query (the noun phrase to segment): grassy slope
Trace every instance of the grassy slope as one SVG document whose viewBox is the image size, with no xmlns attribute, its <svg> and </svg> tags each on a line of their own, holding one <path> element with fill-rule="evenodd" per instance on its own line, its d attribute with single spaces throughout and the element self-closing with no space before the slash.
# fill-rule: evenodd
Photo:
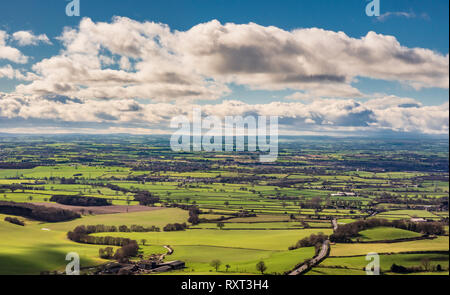
<svg viewBox="0 0 450 295">
<path fill-rule="evenodd" d="M 184 222 L 187 218 L 186 212 L 179 209 L 164 209 L 162 210 L 132 213 L 100 215 L 84 217 L 73 221 L 60 223 L 43 223 L 32 221 L 19 217 L 22 220 L 26 220 L 26 226 L 23 227 L 11 224 L 3 221 L 6 215 L 0 215 L 0 274 L 38 274 L 42 271 L 47 270 L 64 270 L 66 264 L 65 257 L 68 252 L 76 252 L 80 255 L 81 261 L 81 266 L 89 266 L 106 262 L 98 258 L 98 249 L 104 246 L 88 245 L 80 244 L 72 242 L 66 238 L 67 231 L 72 230 L 76 225 L 83 224 L 106 224 L 117 225 L 124 224 L 129 225 L 133 224 L 162 226 L 173 220 L 177 222 Z M 158 246 L 151 248 L 145 247 L 144 254 L 150 254 L 154 252 L 162 253 L 166 252 L 163 248 Z M 42 228 L 50 229 L 50 231 L 42 230 Z"/>
<path fill-rule="evenodd" d="M 35 226 L 28 226 L 22 227 L 5 222 L 2 217 L 0 221 L 0 274 L 38 274 L 44 270 L 63 270 L 68 262 L 64 260 L 68 252 L 77 252 L 80 256 L 81 267 L 102 263 L 101 259 L 97 258 L 99 246 L 77 244 L 66 239 L 64 232 L 44 231 Z"/>
<path fill-rule="evenodd" d="M 401 229 L 389 227 L 379 227 L 375 228 L 366 230 L 360 232 L 360 236 L 359 238 L 363 241 L 371 241 L 392 240 L 398 239 L 411 238 L 420 237 L 422 234 L 410 231 Z"/>
</svg>

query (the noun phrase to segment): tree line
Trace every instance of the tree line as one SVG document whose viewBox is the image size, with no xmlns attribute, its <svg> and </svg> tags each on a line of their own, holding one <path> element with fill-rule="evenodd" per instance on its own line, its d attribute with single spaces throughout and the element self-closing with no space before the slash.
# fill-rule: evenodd
<svg viewBox="0 0 450 295">
<path fill-rule="evenodd" d="M 81 215 L 77 213 L 72 211 L 59 208 L 40 206 L 28 203 L 18 203 L 7 201 L 0 201 L 0 213 L 3 214 L 13 215 L 31 218 L 39 221 L 54 222 L 69 221 L 81 217 Z"/>
<path fill-rule="evenodd" d="M 407 267 L 400 265 L 395 264 L 395 263 L 391 265 L 390 271 L 394 273 L 405 274 L 415 273 L 420 272 L 425 272 L 429 271 L 434 272 L 440 272 L 445 271 L 441 264 L 433 265 L 431 265 L 430 260 L 426 258 L 421 261 L 421 265 L 417 266 L 411 266 Z"/>
<path fill-rule="evenodd" d="M 300 240 L 294 245 L 289 247 L 290 248 L 287 249 L 292 250 L 304 247 L 316 247 L 316 250 L 320 248 L 325 241 L 328 240 L 328 236 L 322 233 L 317 233 L 319 234 L 313 234 Z"/>
<path fill-rule="evenodd" d="M 106 199 L 102 198 L 92 197 L 79 196 L 61 195 L 54 195 L 50 198 L 50 202 L 54 202 L 65 205 L 74 206 L 81 206 L 85 207 L 92 206 L 107 206 L 111 205 L 110 201 Z"/>
<path fill-rule="evenodd" d="M 159 232 L 160 228 L 156 226 L 145 227 L 140 225 L 132 225 L 129 227 L 126 225 L 121 225 L 117 226 L 113 225 L 107 225 L 100 224 L 96 225 L 86 225 L 88 226 L 82 225 L 78 226 L 72 231 L 89 235 L 90 234 L 96 233 L 115 232 Z"/>
<path fill-rule="evenodd" d="M 139 202 L 140 205 L 147 206 L 151 205 L 152 206 L 156 203 L 160 202 L 160 198 L 147 191 L 140 191 L 134 196 L 134 200 Z"/>
<path fill-rule="evenodd" d="M 109 259 L 114 258 L 120 262 L 124 262 L 128 260 L 128 258 L 137 256 L 139 249 L 137 241 L 128 238 L 107 236 L 91 236 L 92 233 L 111 232 L 146 232 L 161 231 L 157 226 L 146 227 L 138 225 L 132 225 L 129 227 L 125 225 L 113 226 L 98 224 L 100 225 L 89 225 L 87 226 L 83 225 L 77 226 L 74 230 L 67 233 L 67 237 L 71 240 L 79 243 L 100 245 L 117 246 L 121 247 L 114 252 L 113 247 L 108 247 L 99 249 L 99 256 L 104 259 Z"/>
<path fill-rule="evenodd" d="M 187 229 L 188 227 L 186 223 L 181 223 L 183 224 L 178 223 L 174 223 L 172 224 L 167 224 L 163 229 L 163 231 L 167 232 L 174 231 L 183 231 Z"/>
</svg>

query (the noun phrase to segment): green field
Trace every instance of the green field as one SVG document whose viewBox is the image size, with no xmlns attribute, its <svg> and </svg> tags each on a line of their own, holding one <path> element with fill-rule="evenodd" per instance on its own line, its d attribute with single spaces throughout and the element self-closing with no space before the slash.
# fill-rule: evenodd
<svg viewBox="0 0 450 295">
<path fill-rule="evenodd" d="M 154 225 L 160 227 L 162 227 L 169 223 L 174 223 L 176 222 L 181 223 L 186 222 L 188 216 L 187 211 L 174 208 L 169 208 L 160 210 L 115 214 L 109 214 L 90 216 L 85 216 L 82 218 L 67 222 L 42 224 L 42 226 L 52 230 L 63 231 L 68 231 L 72 230 L 79 225 L 95 225 L 99 224 L 110 225 L 125 225 L 129 226 L 135 224 L 145 226 L 150 226 Z"/>
<path fill-rule="evenodd" d="M 186 261 L 189 272 L 196 273 L 211 272 L 210 261 L 214 259 L 219 259 L 224 263 L 220 272 L 226 271 L 225 265 L 230 264 L 229 273 L 257 273 L 255 266 L 257 262 L 263 260 L 268 267 L 268 273 L 283 273 L 290 270 L 297 264 L 313 256 L 314 248 L 303 248 L 291 251 L 286 248 L 302 238 L 318 232 L 330 233 L 328 229 L 282 230 L 246 230 L 232 231 L 220 230 L 194 229 L 180 232 L 140 233 L 113 233 L 114 236 L 130 237 L 137 240 L 147 239 L 146 246 L 141 246 L 144 255 L 149 255 L 153 253 L 165 253 L 164 245 L 171 245 L 175 252 L 168 259 L 177 259 Z M 76 252 L 80 255 L 82 268 L 105 262 L 98 258 L 98 250 L 101 246 L 78 244 L 70 241 L 65 237 L 66 232 L 81 224 L 131 225 L 136 223 L 149 226 L 166 224 L 168 220 L 173 221 L 178 217 L 181 221 L 185 221 L 186 217 L 180 209 L 165 209 L 157 211 L 89 216 L 69 222 L 59 223 L 42 223 L 25 219 L 27 225 L 23 227 L 0 221 L 0 237 L 3 241 L 1 250 L 0 261 L 4 262 L 0 268 L 0 274 L 19 274 L 24 267 L 28 269 L 27 274 L 37 274 L 44 270 L 63 270 L 66 264 L 65 255 L 70 252 Z M 7 215 L 0 215 L 2 219 Z"/>
<path fill-rule="evenodd" d="M 377 215 L 377 218 L 396 219 L 402 219 L 419 218 L 423 218 L 438 219 L 440 218 L 436 215 L 425 210 L 396 210 L 392 211 L 388 211 Z"/>
<path fill-rule="evenodd" d="M 96 265 L 105 262 L 98 257 L 98 252 L 99 246 L 79 244 L 70 241 L 66 239 L 66 233 L 58 231 L 45 231 L 40 229 L 38 225 L 22 227 L 5 222 L 2 217 L 0 221 L 0 274 L 38 274 L 42 271 L 64 270 L 66 263 L 65 258 L 68 252 L 77 252 L 80 256 L 81 267 Z"/>
<path fill-rule="evenodd" d="M 413 238 L 420 237 L 421 234 L 414 232 L 396 228 L 390 227 L 379 227 L 375 228 L 366 230 L 359 232 L 359 237 L 353 240 L 370 241 L 395 240 L 400 239 Z"/>
<path fill-rule="evenodd" d="M 220 274 L 226 272 L 225 265 L 230 265 L 228 271 L 234 273 L 258 273 L 255 266 L 260 260 L 264 261 L 267 267 L 267 273 L 283 273 L 294 268 L 295 265 L 313 256 L 314 252 L 314 248 L 304 248 L 291 251 L 280 251 L 264 250 L 246 249 L 206 246 L 174 246 L 174 254 L 170 256 L 170 259 L 178 259 L 187 262 L 187 268 L 184 272 L 193 273 L 216 272 L 209 264 L 213 259 L 218 259 L 223 263 L 219 270 Z"/>
<path fill-rule="evenodd" d="M 223 230 L 232 229 L 274 229 L 299 228 L 303 227 L 301 223 L 295 222 L 273 222 L 271 223 L 259 222 L 257 223 L 224 223 Z M 217 224 L 215 223 L 204 223 L 191 227 L 192 229 L 196 228 L 203 229 L 218 229 Z M 326 228 L 326 223 L 322 225 Z"/>
<path fill-rule="evenodd" d="M 149 244 L 179 246 L 194 245 L 226 247 L 235 248 L 269 250 L 287 250 L 288 247 L 294 244 L 299 240 L 312 234 L 322 232 L 325 234 L 331 234 L 331 229 L 312 229 L 290 230 L 237 230 L 233 231 L 227 230 L 217 230 L 199 229 L 197 230 L 192 230 L 173 232 L 130 233 L 118 233 L 120 237 L 130 238 L 136 240 L 146 239 Z M 106 236 L 103 233 L 93 235 Z"/>
</svg>

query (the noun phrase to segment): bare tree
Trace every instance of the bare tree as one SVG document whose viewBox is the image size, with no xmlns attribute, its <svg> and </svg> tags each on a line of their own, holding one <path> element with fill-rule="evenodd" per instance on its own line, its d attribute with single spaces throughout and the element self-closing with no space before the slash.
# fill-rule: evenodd
<svg viewBox="0 0 450 295">
<path fill-rule="evenodd" d="M 216 259 L 214 260 L 212 260 L 210 264 L 211 267 L 212 265 L 213 269 L 214 267 L 217 273 L 218 271 L 218 270 L 221 265 L 222 264 L 220 260 Z"/>
<path fill-rule="evenodd" d="M 425 271 L 429 271 L 430 269 L 430 260 L 427 258 L 425 258 L 421 260 L 421 265 Z"/>
</svg>

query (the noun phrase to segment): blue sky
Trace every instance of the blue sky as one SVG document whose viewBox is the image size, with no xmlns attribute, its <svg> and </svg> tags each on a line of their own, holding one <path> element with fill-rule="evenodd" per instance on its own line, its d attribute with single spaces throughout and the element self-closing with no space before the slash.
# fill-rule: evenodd
<svg viewBox="0 0 450 295">
<path fill-rule="evenodd" d="M 381 14 L 389 12 L 406 12 L 416 15 L 410 18 L 394 16 L 384 21 L 379 21 L 365 14 L 366 0 L 307 0 L 303 1 L 293 0 L 277 1 L 249 0 L 245 1 L 233 0 L 177 0 L 157 1 L 81 0 L 81 13 L 80 17 L 66 17 L 65 8 L 69 1 L 63 0 L 17 0 L 15 1 L 5 1 L 1 4 L 0 17 L 0 28 L 10 31 L 29 30 L 36 32 L 44 32 L 50 37 L 58 37 L 65 26 L 77 26 L 81 17 L 90 17 L 96 21 L 110 21 L 113 16 L 126 16 L 136 20 L 162 22 L 177 30 L 186 30 L 199 23 L 216 19 L 223 23 L 229 22 L 240 23 L 254 22 L 266 26 L 272 25 L 288 30 L 299 28 L 317 27 L 335 31 L 343 31 L 350 36 L 355 37 L 363 36 L 369 31 L 395 36 L 401 44 L 410 47 L 423 47 L 447 54 L 449 46 L 449 2 L 445 0 L 381 0 Z M 448 100 L 448 91 L 440 89 L 428 89 L 418 92 L 394 83 L 368 80 L 360 83 L 360 87 L 369 91 L 377 91 L 381 88 L 389 88 L 393 94 L 412 97 L 431 105 Z M 38 52 L 34 47 L 23 52 L 32 55 L 37 60 L 59 52 L 59 44 L 55 42 L 55 46 L 42 47 Z M 272 98 L 272 94 L 250 93 L 237 86 L 235 94 L 250 100 L 256 95 L 266 101 Z M 0 80 L 0 88 L 11 90 L 16 83 Z"/>
<path fill-rule="evenodd" d="M 100 0 L 81 0 L 81 17 L 68 17 L 65 13 L 65 8 L 69 1 L 63 0 L 45 0 L 33 1 L 18 0 L 14 1 L 3 1 L 0 5 L 0 29 L 11 36 L 16 31 L 31 31 L 34 35 L 45 34 L 53 44 L 43 44 L 19 47 L 10 40 L 9 46 L 19 48 L 23 55 L 30 57 L 28 63 L 17 65 L 6 59 L 0 59 L 0 67 L 10 65 L 15 69 L 19 69 L 24 73 L 32 70 L 32 66 L 43 59 L 56 56 L 65 49 L 61 42 L 55 38 L 62 35 L 64 27 L 77 28 L 82 18 L 90 18 L 94 23 L 101 22 L 111 23 L 114 16 L 123 16 L 139 22 L 151 21 L 168 25 L 171 30 L 187 31 L 196 25 L 216 19 L 221 23 L 247 24 L 253 22 L 264 27 L 273 26 L 286 31 L 298 29 L 315 28 L 336 32 L 342 31 L 348 36 L 356 39 L 363 38 L 370 30 L 382 35 L 392 35 L 403 47 L 429 49 L 443 56 L 448 55 L 449 41 L 449 2 L 445 0 L 424 1 L 420 0 L 380 0 L 382 18 L 368 17 L 365 12 L 365 8 L 369 1 L 365 0 L 288 0 L 284 1 L 191 0 L 142 1 Z M 364 102 L 379 94 L 415 99 L 424 106 L 435 106 L 445 104 L 449 96 L 448 87 L 437 87 L 433 85 L 416 89 L 396 79 L 385 79 L 376 75 L 356 76 L 350 85 L 368 96 L 356 99 Z M 222 94 L 213 101 L 199 101 L 198 104 L 220 104 L 228 100 L 237 100 L 250 104 L 268 104 L 275 101 L 288 102 L 287 96 L 295 94 L 302 89 L 286 87 L 282 89 L 267 89 L 257 90 L 245 83 L 233 81 L 226 84 L 230 91 Z M 14 93 L 17 85 L 30 83 L 19 79 L 0 77 L 0 92 Z"/>
<path fill-rule="evenodd" d="M 148 20 L 170 24 L 172 29 L 184 30 L 202 22 L 217 19 L 222 22 L 248 23 L 253 22 L 263 25 L 273 25 L 287 30 L 304 27 L 317 27 L 337 31 L 341 30 L 354 37 L 365 35 L 368 31 L 373 30 L 384 34 L 395 35 L 400 42 L 409 47 L 427 47 L 444 53 L 448 52 L 449 11 L 449 2 L 444 0 L 381 0 L 381 14 L 388 12 L 408 12 L 415 13 L 417 17 L 410 19 L 399 17 L 393 17 L 387 21 L 380 22 L 366 16 L 365 11 L 366 0 L 306 0 L 302 1 L 296 0 L 272 1 L 256 0 L 179 0 L 151 1 L 93 0 L 85 1 L 81 0 L 81 16 L 89 17 L 97 21 L 109 21 L 114 15 L 125 16 L 141 21 Z M 17 0 L 3 2 L 0 11 L 1 27 L 13 30 L 31 30 L 46 32 L 50 36 L 58 36 L 64 26 L 73 26 L 78 24 L 80 19 L 67 17 L 64 13 L 67 0 Z"/>
</svg>

